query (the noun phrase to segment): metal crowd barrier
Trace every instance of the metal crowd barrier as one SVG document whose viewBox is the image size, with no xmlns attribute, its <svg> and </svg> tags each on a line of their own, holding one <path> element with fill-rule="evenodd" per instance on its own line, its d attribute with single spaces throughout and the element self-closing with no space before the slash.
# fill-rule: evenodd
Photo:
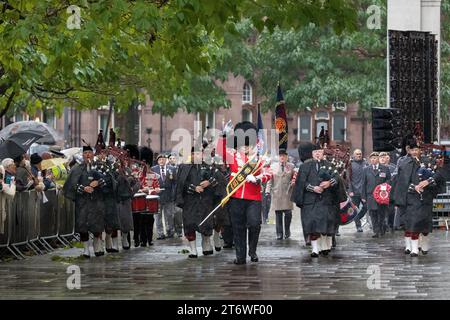
<svg viewBox="0 0 450 320">
<path fill-rule="evenodd" d="M 70 245 L 69 238 L 75 237 L 74 229 L 75 221 L 74 204 L 55 189 L 45 191 L 45 195 L 49 201 L 43 204 L 42 195 L 36 191 L 16 192 L 13 200 L 0 192 L 0 248 L 5 248 L 18 259 L 25 258 L 25 256 L 20 250 L 20 246 L 25 246 L 36 254 L 43 254 L 54 250 L 49 240 L 54 239 L 64 245 Z"/>
</svg>

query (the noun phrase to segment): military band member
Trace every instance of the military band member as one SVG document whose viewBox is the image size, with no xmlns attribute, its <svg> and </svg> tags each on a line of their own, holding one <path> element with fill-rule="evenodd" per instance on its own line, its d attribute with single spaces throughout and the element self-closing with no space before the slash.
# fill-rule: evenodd
<svg viewBox="0 0 450 320">
<path fill-rule="evenodd" d="M 131 169 L 126 162 L 121 161 L 117 169 L 117 203 L 120 226 L 122 244 L 122 248 L 127 251 L 130 247 L 130 244 L 128 238 L 130 231 L 134 230 L 133 222 L 132 207 L 131 202 L 134 194 L 138 192 L 140 186 L 139 182 L 137 178 L 133 177 Z M 150 226 L 153 228 L 153 225 Z"/>
<path fill-rule="evenodd" d="M 212 164 L 207 164 L 204 157 L 203 150 L 195 150 L 193 149 L 191 153 L 191 164 L 181 164 L 179 168 L 179 173 L 176 192 L 176 202 L 177 206 L 183 209 L 183 219 L 184 235 L 189 242 L 190 248 L 189 258 L 198 258 L 196 243 L 196 232 L 200 233 L 202 237 L 202 252 L 205 256 L 213 254 L 213 248 L 211 242 L 211 237 L 213 233 L 213 218 L 208 219 L 203 225 L 199 226 L 200 222 L 212 211 L 216 195 L 215 191 L 218 181 L 217 177 L 218 171 Z"/>
<path fill-rule="evenodd" d="M 107 160 L 106 149 L 99 149 L 96 161 L 94 161 L 93 169 L 102 173 L 105 181 L 104 191 L 105 219 L 105 242 L 106 252 L 111 253 L 115 253 L 119 252 L 118 237 L 118 231 L 120 228 L 117 204 L 117 198 L 116 194 L 117 186 L 117 174 L 113 168 L 111 162 Z"/>
<path fill-rule="evenodd" d="M 92 169 L 94 154 L 91 146 L 83 146 L 83 163 L 75 165 L 72 169 L 63 188 L 64 195 L 69 199 L 75 202 L 75 232 L 79 233 L 84 246 L 83 257 L 90 258 L 89 239 L 89 232 L 93 233 L 94 237 L 94 252 L 96 256 L 100 256 L 104 254 L 102 247 L 102 242 L 101 238 L 104 227 L 104 216 L 105 208 L 103 187 L 105 186 L 105 181 L 100 173 Z"/>
<path fill-rule="evenodd" d="M 228 203 L 230 214 L 236 254 L 235 264 L 241 265 L 246 263 L 247 247 L 247 230 L 248 232 L 248 254 L 253 262 L 258 262 L 259 259 L 256 251 L 261 227 L 261 203 L 262 197 L 261 184 L 267 182 L 271 177 L 270 172 L 263 170 L 264 165 L 263 161 L 258 161 L 256 169 L 253 173 L 247 175 L 243 183 L 232 196 Z M 245 121 L 237 124 L 234 130 L 234 135 L 236 139 L 235 149 L 226 149 L 226 139 L 220 139 L 216 149 L 217 153 L 226 159 L 226 163 L 229 165 L 231 174 L 230 179 L 233 179 L 241 170 L 248 161 L 252 159 L 258 159 L 262 160 L 262 155 L 258 155 L 255 148 L 256 144 L 256 127 L 248 121 Z M 229 128 L 226 128 L 224 134 L 228 133 Z"/>
<path fill-rule="evenodd" d="M 337 173 L 330 172 L 331 165 L 328 161 L 324 160 L 324 151 L 320 145 L 312 145 L 312 159 L 307 160 L 300 166 L 298 175 L 295 186 L 294 193 L 292 197 L 297 206 L 301 208 L 301 216 L 304 232 L 310 238 L 312 249 L 311 257 L 317 258 L 320 252 L 327 256 L 332 247 L 332 236 L 336 228 L 336 211 L 339 203 L 336 196 L 339 190 Z"/>
<path fill-rule="evenodd" d="M 413 257 L 418 256 L 420 247 L 424 255 L 428 253 L 430 246 L 429 234 L 433 229 L 432 216 L 433 199 L 436 197 L 440 186 L 445 185 L 446 178 L 448 178 L 448 165 L 443 168 L 434 174 L 425 169 L 421 166 L 420 157 L 421 152 L 420 147 L 416 141 L 410 141 L 409 146 L 410 156 L 403 161 L 398 168 L 398 172 L 396 186 L 393 193 L 395 204 L 404 210 L 405 236 L 405 254 L 409 254 Z M 419 237 L 421 236 L 421 244 L 419 244 Z"/>
</svg>

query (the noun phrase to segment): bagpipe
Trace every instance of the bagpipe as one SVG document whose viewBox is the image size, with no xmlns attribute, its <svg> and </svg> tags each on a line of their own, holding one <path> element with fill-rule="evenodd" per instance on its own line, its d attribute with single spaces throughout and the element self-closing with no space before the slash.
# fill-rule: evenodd
<svg viewBox="0 0 450 320">
<path fill-rule="evenodd" d="M 339 183 L 344 183 L 346 171 L 350 163 L 351 156 L 350 155 L 350 148 L 340 145 L 331 146 L 326 144 L 324 146 L 324 155 L 326 160 L 332 165 L 328 167 L 321 167 L 319 170 L 319 176 L 321 180 L 325 181 L 330 179 L 334 176 L 339 175 L 340 179 Z M 340 225 L 345 225 L 350 223 L 363 212 L 363 206 L 362 202 L 358 207 L 354 204 L 350 196 L 347 195 L 347 200 L 340 203 L 339 213 L 340 219 Z"/>
<path fill-rule="evenodd" d="M 340 145 L 331 146 L 326 144 L 324 146 L 324 153 L 325 159 L 331 163 L 333 167 L 341 177 L 343 177 L 348 166 L 350 162 L 350 148 Z"/>
</svg>

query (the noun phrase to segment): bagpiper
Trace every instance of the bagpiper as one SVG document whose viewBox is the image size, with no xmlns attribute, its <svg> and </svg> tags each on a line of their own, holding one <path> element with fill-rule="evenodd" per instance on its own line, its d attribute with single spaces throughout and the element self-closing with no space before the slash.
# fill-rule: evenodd
<svg viewBox="0 0 450 320">
<path fill-rule="evenodd" d="M 94 156 L 93 149 L 89 146 L 83 146 L 83 163 L 75 165 L 72 169 L 63 188 L 63 194 L 69 199 L 75 202 L 75 232 L 80 233 L 80 239 L 83 243 L 84 248 L 83 255 L 86 258 L 90 258 L 89 241 L 89 231 L 94 235 L 94 252 L 97 257 L 103 255 L 101 235 L 104 229 L 104 214 L 105 210 L 104 197 L 104 193 L 103 189 L 105 185 L 105 181 L 102 174 L 92 169 Z"/>
<path fill-rule="evenodd" d="M 198 258 L 196 243 L 196 232 L 200 233 L 202 237 L 202 252 L 204 256 L 213 255 L 213 248 L 211 242 L 211 237 L 213 233 L 213 219 L 208 219 L 204 224 L 200 226 L 200 222 L 211 212 L 216 194 L 216 187 L 220 178 L 221 173 L 216 169 L 214 165 L 206 163 L 203 150 L 194 150 L 194 147 L 191 151 L 191 164 L 180 164 L 176 190 L 176 205 L 183 209 L 183 219 L 184 235 L 189 242 L 190 248 L 189 258 Z"/>
<path fill-rule="evenodd" d="M 304 233 L 309 236 L 311 242 L 312 250 L 311 257 L 318 258 L 319 254 L 328 255 L 332 247 L 332 236 L 336 229 L 336 221 L 337 209 L 339 205 L 339 198 L 335 195 L 339 193 L 339 176 L 336 170 L 333 170 L 331 163 L 324 159 L 324 151 L 321 145 L 312 145 L 312 159 L 306 160 L 300 167 L 292 198 L 297 206 L 301 208 L 301 216 Z"/>
<path fill-rule="evenodd" d="M 448 175 L 448 164 L 435 174 L 421 165 L 420 156 L 421 152 L 420 147 L 414 139 L 409 142 L 409 149 L 410 157 L 406 158 L 398 167 L 398 171 L 396 185 L 393 192 L 393 196 L 395 205 L 403 209 L 404 213 L 405 235 L 404 233 L 405 247 L 404 252 L 412 257 L 417 257 L 419 253 L 419 246 L 424 256 L 428 253 L 430 246 L 429 234 L 433 229 L 432 216 L 433 199 L 437 196 L 439 190 L 439 186 L 444 185 L 446 180 L 450 175 Z M 421 237 L 421 243 L 418 242 Z"/>
</svg>

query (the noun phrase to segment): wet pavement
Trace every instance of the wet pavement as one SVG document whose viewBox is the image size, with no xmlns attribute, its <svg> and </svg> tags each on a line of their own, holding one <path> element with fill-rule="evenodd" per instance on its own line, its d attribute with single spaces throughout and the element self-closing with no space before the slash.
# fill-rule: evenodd
<svg viewBox="0 0 450 320">
<path fill-rule="evenodd" d="M 183 249 L 188 249 L 188 243 L 184 239 L 155 240 L 155 245 L 147 248 L 136 248 L 118 253 L 71 263 L 51 260 L 53 256 L 78 256 L 82 250 L 74 248 L 57 250 L 53 253 L 41 256 L 34 256 L 21 261 L 0 262 L 0 299 L 200 299 L 401 299 L 450 299 L 450 244 L 447 231 L 435 230 L 432 235 L 432 248 L 427 256 L 411 257 L 403 253 L 403 239 L 400 230 L 381 239 L 371 239 L 372 233 L 366 228 L 364 233 L 356 233 L 353 224 L 341 228 L 341 236 L 337 237 L 338 247 L 327 257 L 311 258 L 303 240 L 297 211 L 291 225 L 292 237 L 287 240 L 275 240 L 275 224 L 263 225 L 258 250 L 259 262 L 238 266 L 233 264 L 234 250 L 225 249 L 210 256 L 202 256 L 198 238 L 199 259 L 189 259 Z M 66 268 L 75 263 L 81 270 L 81 289 L 69 290 L 66 283 L 69 275 Z"/>
</svg>

